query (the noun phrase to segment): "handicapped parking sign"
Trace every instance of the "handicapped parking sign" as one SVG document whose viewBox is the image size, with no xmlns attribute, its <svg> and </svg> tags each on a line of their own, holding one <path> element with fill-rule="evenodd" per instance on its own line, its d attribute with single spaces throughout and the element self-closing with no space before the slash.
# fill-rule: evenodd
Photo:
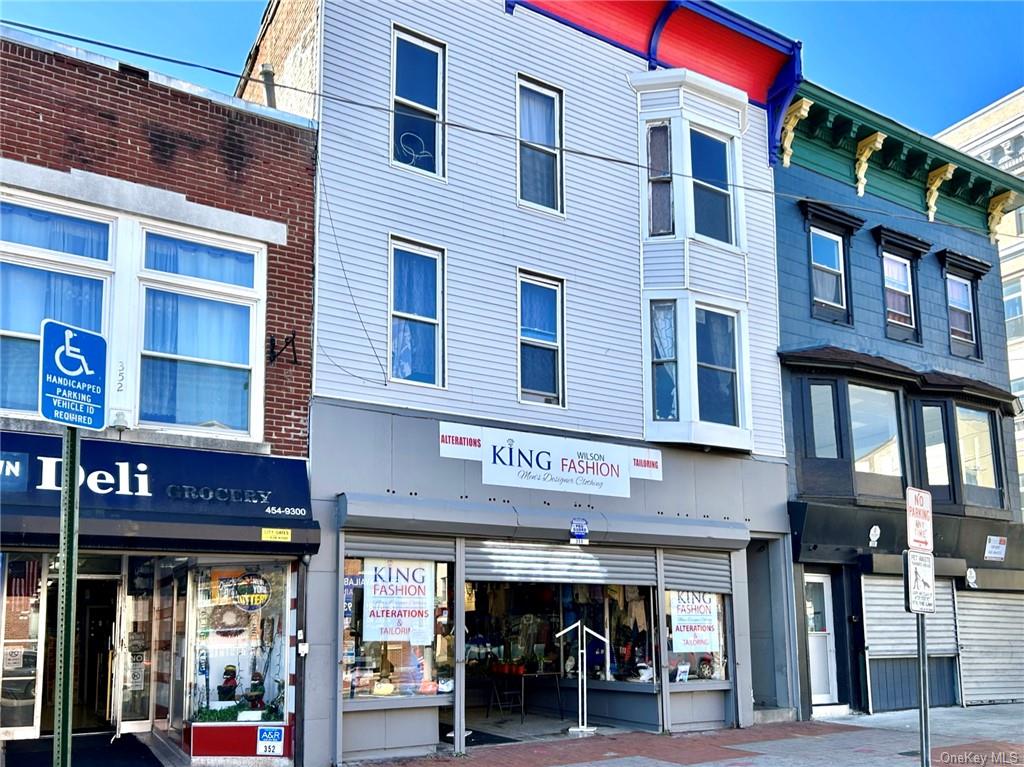
<svg viewBox="0 0 1024 767">
<path fill-rule="evenodd" d="M 257 731 L 257 740 L 256 755 L 261 756 L 284 756 L 284 727 L 278 726 L 260 726 Z"/>
<path fill-rule="evenodd" d="M 105 425 L 106 361 L 107 349 L 106 340 L 99 334 L 52 320 L 44 320 L 41 326 L 39 393 L 39 412 L 44 419 L 67 426 L 73 426 L 91 430 L 103 430 Z"/>
</svg>

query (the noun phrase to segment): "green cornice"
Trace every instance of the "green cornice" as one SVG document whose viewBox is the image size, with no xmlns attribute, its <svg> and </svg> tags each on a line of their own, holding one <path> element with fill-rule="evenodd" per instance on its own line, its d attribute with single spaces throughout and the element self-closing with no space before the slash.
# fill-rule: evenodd
<svg viewBox="0 0 1024 767">
<path fill-rule="evenodd" d="M 792 161 L 852 185 L 856 184 L 855 169 L 858 142 L 876 133 L 882 133 L 886 137 L 880 149 L 870 154 L 867 169 L 867 192 L 922 212 L 927 212 L 925 193 L 930 172 L 948 164 L 957 166 L 951 178 L 941 184 L 935 218 L 988 231 L 988 206 L 992 198 L 1009 191 L 1016 192 L 1016 199 L 1005 208 L 1004 213 L 1024 205 L 1024 180 L 1015 177 L 810 82 L 804 81 L 797 90 L 796 99 L 806 98 L 813 103 L 806 117 L 796 125 Z"/>
</svg>

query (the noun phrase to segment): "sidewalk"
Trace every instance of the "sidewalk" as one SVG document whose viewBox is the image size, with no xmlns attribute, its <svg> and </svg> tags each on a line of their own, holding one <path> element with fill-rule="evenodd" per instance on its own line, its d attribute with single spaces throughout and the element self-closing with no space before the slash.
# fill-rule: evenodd
<svg viewBox="0 0 1024 767">
<path fill-rule="evenodd" d="M 909 711 L 871 716 L 850 716 L 841 720 L 787 723 L 693 734 L 665 735 L 610 730 L 583 740 L 566 739 L 471 748 L 465 757 L 437 756 L 375 763 L 375 767 L 433 767 L 450 764 L 484 767 L 671 767 L 678 765 L 714 764 L 721 767 L 862 767 L 866 765 L 919 765 L 917 711 Z M 932 760 L 935 767 L 951 764 L 979 765 L 1024 765 L 1024 704 L 960 709 L 938 709 L 932 712 Z"/>
</svg>

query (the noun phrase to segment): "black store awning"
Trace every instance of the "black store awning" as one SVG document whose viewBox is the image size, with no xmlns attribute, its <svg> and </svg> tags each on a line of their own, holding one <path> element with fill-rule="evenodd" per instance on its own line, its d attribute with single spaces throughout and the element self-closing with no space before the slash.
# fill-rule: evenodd
<svg viewBox="0 0 1024 767">
<path fill-rule="evenodd" d="M 83 439 L 81 445 L 79 545 L 81 549 L 167 552 L 296 555 L 317 553 L 320 536 L 319 526 L 313 519 L 305 460 L 258 455 L 154 446 L 107 440 Z M 19 547 L 58 548 L 61 469 L 61 438 L 17 432 L 0 432 L 0 544 L 5 549 Z"/>
</svg>

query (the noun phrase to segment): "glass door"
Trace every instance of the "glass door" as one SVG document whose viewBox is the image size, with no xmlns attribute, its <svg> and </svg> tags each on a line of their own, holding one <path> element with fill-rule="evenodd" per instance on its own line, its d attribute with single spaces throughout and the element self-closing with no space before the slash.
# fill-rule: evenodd
<svg viewBox="0 0 1024 767">
<path fill-rule="evenodd" d="M 187 605 L 188 583 L 188 567 L 181 566 L 174 571 L 174 596 L 172 652 L 172 671 L 169 722 L 169 729 L 173 737 L 180 744 L 184 718 L 184 709 L 187 681 L 187 634 L 188 614 Z"/>
<path fill-rule="evenodd" d="M 120 690 L 120 700 L 116 705 L 117 734 L 124 732 L 146 732 L 152 728 L 154 703 L 152 694 L 155 672 L 154 658 L 156 634 L 154 630 L 155 614 L 154 588 L 155 584 L 155 562 L 152 558 L 128 556 L 119 599 L 120 624 L 117 642 L 119 649 L 119 669 L 115 678 L 115 690 Z"/>
<path fill-rule="evenodd" d="M 42 625 L 46 615 L 46 593 L 43 576 L 48 566 L 48 556 L 39 554 L 0 553 L 0 592 L 2 599 L 0 606 L 0 648 L 2 655 L 0 666 L 0 740 L 34 739 L 39 737 L 42 706 L 41 689 L 45 632 Z"/>
</svg>

